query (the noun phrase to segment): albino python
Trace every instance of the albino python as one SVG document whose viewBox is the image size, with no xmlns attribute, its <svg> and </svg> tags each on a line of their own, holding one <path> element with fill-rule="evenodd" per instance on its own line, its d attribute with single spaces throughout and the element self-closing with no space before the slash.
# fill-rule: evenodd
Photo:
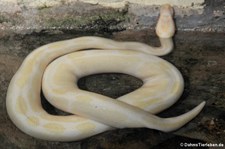
<svg viewBox="0 0 225 149">
<path fill-rule="evenodd" d="M 82 37 L 48 44 L 38 48 L 28 55 L 12 79 L 8 88 L 6 103 L 8 115 L 16 126 L 25 133 L 37 138 L 55 141 L 70 141 L 79 140 L 111 129 L 120 128 L 131 128 L 144 127 L 158 130 L 166 132 L 175 130 L 181 127 L 191 120 L 201 111 L 205 104 L 204 102 L 185 114 L 176 117 L 168 118 L 161 118 L 154 115 L 169 107 L 176 102 L 183 92 L 183 79 L 179 71 L 173 65 L 158 57 L 169 53 L 173 47 L 172 37 L 175 30 L 173 19 L 173 10 L 168 4 L 161 7 L 159 19 L 156 28 L 156 32 L 159 37 L 161 43 L 161 47 L 151 47 L 145 44 L 136 42 L 120 42 L 98 37 Z M 94 93 L 79 89 L 75 84 L 79 78 L 92 74 L 114 72 L 129 74 L 143 80 L 143 86 L 135 91 L 120 97 L 116 100 Z M 50 115 L 42 107 L 40 97 L 41 87 L 45 96 L 50 103 L 61 110 L 74 114 L 75 115 L 63 116 Z"/>
</svg>

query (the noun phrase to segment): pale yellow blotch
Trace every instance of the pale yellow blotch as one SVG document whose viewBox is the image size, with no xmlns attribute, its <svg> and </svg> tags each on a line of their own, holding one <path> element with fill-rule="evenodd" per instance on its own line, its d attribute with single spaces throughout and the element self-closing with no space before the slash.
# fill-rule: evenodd
<svg viewBox="0 0 225 149">
<path fill-rule="evenodd" d="M 87 120 L 81 117 L 72 115 L 73 116 L 55 116 L 44 113 L 43 113 L 41 114 L 40 115 L 40 116 L 42 119 L 54 122 L 59 122 L 57 121 L 66 122 L 71 122 L 73 123 L 78 122 L 82 122 Z"/>
<path fill-rule="evenodd" d="M 30 92 L 28 95 L 29 100 L 29 104 L 32 110 L 32 111 L 36 112 L 40 112 L 42 108 L 41 103 L 36 101 L 40 101 L 39 97 L 40 98 L 38 95 L 36 97 L 34 93 Z"/>
<path fill-rule="evenodd" d="M 52 132 L 57 133 L 63 133 L 65 129 L 62 125 L 55 123 L 48 123 L 43 126 L 46 130 L 47 129 Z"/>
<path fill-rule="evenodd" d="M 162 92 L 166 90 L 167 90 L 168 87 L 170 82 L 169 78 L 166 77 L 162 75 L 160 76 L 158 75 L 156 79 L 157 81 L 152 82 L 150 81 L 144 84 L 143 86 L 149 89 L 149 91 L 157 93 L 160 91 Z"/>
<path fill-rule="evenodd" d="M 22 113 L 24 116 L 26 114 L 28 109 L 22 96 L 19 96 L 17 100 L 16 101 L 16 108 L 17 112 Z"/>
<path fill-rule="evenodd" d="M 25 86 L 23 85 L 26 85 L 28 81 L 29 77 L 28 79 L 28 75 L 25 75 L 21 76 L 18 80 L 17 78 L 16 84 L 21 88 Z M 28 70 L 31 71 L 31 68 L 29 67 L 27 67 L 25 71 L 24 69 L 25 73 L 28 73 Z"/>
<path fill-rule="evenodd" d="M 86 103 L 87 104 L 91 102 L 92 102 L 93 99 L 89 96 L 85 95 L 81 94 L 83 95 L 80 95 L 76 96 L 76 100 L 78 100 L 82 102 L 82 103 Z"/>
<path fill-rule="evenodd" d="M 54 86 L 55 86 L 53 90 L 54 92 L 54 90 L 59 93 L 65 93 L 69 91 L 73 91 L 72 90 L 75 86 L 76 85 L 70 82 L 75 82 L 76 80 L 76 79 L 73 73 L 69 71 L 68 70 L 65 64 L 57 64 L 57 68 L 54 69 L 55 72 L 58 72 L 52 74 L 50 70 L 48 73 L 51 74 L 51 78 L 46 77 L 52 82 L 54 82 Z"/>
<path fill-rule="evenodd" d="M 33 89 L 31 89 L 35 91 L 40 90 L 41 86 L 40 88 L 41 84 L 41 81 L 39 77 L 36 76 L 32 78 L 34 79 L 30 81 L 32 81 L 32 85 Z"/>
<path fill-rule="evenodd" d="M 36 62 L 36 57 L 37 59 L 40 55 L 41 53 L 40 51 L 36 51 L 31 54 L 33 55 L 28 58 L 25 58 L 27 59 L 23 62 L 20 74 L 31 74 L 31 72 L 32 72 Z M 19 87 L 23 87 L 27 82 L 29 78 L 30 75 L 21 75 L 17 80 L 17 84 Z"/>
<path fill-rule="evenodd" d="M 151 99 L 144 101 L 137 101 L 135 104 L 135 106 L 139 107 L 143 109 L 144 109 L 150 106 L 155 104 L 157 102 L 161 100 L 157 98 L 153 98 L 155 99 Z"/>
<path fill-rule="evenodd" d="M 147 79 L 151 77 L 158 76 L 160 72 L 158 70 L 158 66 L 150 64 L 147 62 L 145 63 L 136 69 L 135 73 L 137 74 L 134 74 L 138 77 L 144 79 L 142 80 Z"/>
<path fill-rule="evenodd" d="M 163 62 L 159 62 L 158 65 L 158 67 L 159 65 L 164 72 L 166 70 L 171 71 L 171 67 L 167 62 L 161 61 Z"/>
<path fill-rule="evenodd" d="M 87 123 L 83 123 L 75 126 L 75 130 L 78 130 L 82 133 L 87 132 L 91 132 L 95 130 L 96 126 L 94 124 L 86 122 Z"/>
<path fill-rule="evenodd" d="M 48 45 L 48 49 L 51 49 L 49 50 L 54 49 L 61 49 L 62 48 L 63 49 L 65 45 L 62 43 L 63 41 L 59 42 L 52 43 Z"/>
<path fill-rule="evenodd" d="M 71 88 L 69 88 L 63 87 L 65 88 L 53 88 L 52 91 L 57 94 L 65 94 L 69 92 L 73 92 L 75 90 Z"/>
<path fill-rule="evenodd" d="M 181 87 L 180 83 L 176 82 L 175 82 L 172 89 L 172 93 L 176 95 L 181 91 Z"/>
<path fill-rule="evenodd" d="M 67 59 L 73 60 L 71 61 L 78 59 L 76 58 L 80 58 L 86 55 L 84 52 L 77 52 L 74 54 L 75 53 L 69 54 L 66 56 L 66 60 Z"/>
<path fill-rule="evenodd" d="M 38 126 L 39 124 L 39 119 L 38 118 L 34 116 L 30 116 L 30 118 L 29 116 L 27 120 L 28 124 L 29 124 L 33 126 Z"/>
</svg>

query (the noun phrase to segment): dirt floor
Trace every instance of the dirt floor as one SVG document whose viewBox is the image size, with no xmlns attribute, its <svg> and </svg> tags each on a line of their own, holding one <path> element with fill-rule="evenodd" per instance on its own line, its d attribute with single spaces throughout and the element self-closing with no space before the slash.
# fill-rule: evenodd
<svg viewBox="0 0 225 149">
<path fill-rule="evenodd" d="M 182 145 L 193 145 L 188 148 L 201 148 L 195 146 L 201 144 L 202 148 L 212 148 L 214 147 L 202 147 L 205 145 L 212 146 L 216 144 L 219 145 L 223 144 L 225 149 L 225 60 L 225 49 L 224 34 L 220 33 L 184 32 L 177 32 L 174 39 L 175 43 L 175 48 L 173 52 L 163 58 L 175 65 L 181 72 L 185 81 L 185 87 L 183 95 L 177 103 L 167 110 L 159 114 L 161 117 L 168 117 L 178 115 L 188 111 L 197 105 L 202 101 L 206 101 L 207 103 L 204 109 L 196 118 L 180 129 L 171 133 L 165 133 L 144 128 L 134 129 L 121 129 L 109 131 L 86 139 L 81 141 L 64 143 L 58 142 L 45 141 L 33 138 L 23 133 L 13 125 L 7 114 L 5 105 L 7 89 L 10 80 L 25 57 L 34 49 L 42 45 L 55 41 L 72 38 L 85 35 L 92 35 L 105 37 L 122 41 L 137 41 L 146 43 L 157 46 L 159 42 L 154 32 L 145 30 L 134 30 L 121 31 L 113 33 L 97 32 L 83 32 L 71 31 L 54 30 L 50 31 L 42 31 L 38 33 L 34 33 L 23 35 L 14 34 L 0 38 L 0 81 L 1 85 L 0 92 L 0 148 L 5 149 L 57 149 L 61 148 L 66 149 L 123 149 L 127 148 L 131 149 L 182 148 Z M 80 88 L 115 98 L 136 89 L 142 85 L 142 81 L 137 78 L 123 74 L 101 74 L 84 77 L 79 82 Z M 56 114 L 66 114 L 56 109 L 46 102 L 44 97 L 42 101 L 43 106 L 49 113 Z"/>
</svg>

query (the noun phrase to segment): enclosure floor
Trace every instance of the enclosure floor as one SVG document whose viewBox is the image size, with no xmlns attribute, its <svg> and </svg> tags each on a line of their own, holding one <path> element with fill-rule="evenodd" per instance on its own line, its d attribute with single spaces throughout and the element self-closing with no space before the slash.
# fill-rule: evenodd
<svg viewBox="0 0 225 149">
<path fill-rule="evenodd" d="M 179 148 L 181 143 L 223 143 L 225 147 L 225 60 L 225 49 L 224 34 L 214 33 L 186 32 L 177 32 L 175 36 L 175 48 L 173 52 L 163 58 L 175 65 L 181 72 L 185 81 L 185 87 L 183 95 L 177 103 L 167 110 L 159 114 L 161 117 L 169 117 L 178 115 L 186 112 L 194 107 L 203 101 L 208 102 L 203 110 L 196 118 L 180 129 L 174 132 L 168 133 L 164 133 L 157 131 L 143 128 L 137 129 L 124 129 L 109 131 L 86 139 L 78 142 L 69 142 L 64 143 L 58 142 L 52 142 L 35 139 L 23 133 L 13 125 L 7 114 L 5 105 L 7 88 L 10 80 L 25 57 L 34 49 L 42 45 L 55 41 L 72 38 L 85 35 L 90 35 L 101 36 L 122 41 L 137 41 L 146 43 L 157 46 L 159 42 L 154 32 L 143 30 L 139 31 L 123 31 L 111 34 L 103 33 L 90 33 L 70 31 L 48 31 L 26 35 L 11 35 L 0 39 L 0 82 L 1 86 L 0 91 L 0 148 L 9 149 L 57 149 L 61 148 L 68 149 L 74 148 L 79 149 L 125 149 L 174 148 Z M 102 74 L 83 78 L 79 84 L 80 88 L 99 93 L 115 98 L 141 86 L 141 80 L 126 75 L 116 74 Z M 55 114 L 64 114 L 60 111 L 52 107 L 43 99 L 43 105 L 48 112 Z"/>
</svg>

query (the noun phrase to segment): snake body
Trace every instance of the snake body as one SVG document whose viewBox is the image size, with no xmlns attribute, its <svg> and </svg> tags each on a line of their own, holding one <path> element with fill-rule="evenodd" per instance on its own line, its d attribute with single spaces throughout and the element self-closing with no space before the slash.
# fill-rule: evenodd
<svg viewBox="0 0 225 149">
<path fill-rule="evenodd" d="M 87 36 L 48 44 L 38 48 L 28 55 L 12 79 L 8 88 L 6 103 L 8 115 L 16 126 L 24 132 L 34 137 L 47 140 L 58 141 L 70 141 L 79 140 L 111 129 L 120 128 L 132 128 L 145 127 L 162 131 L 172 131 L 181 127 L 196 116 L 204 107 L 205 101 L 190 111 L 180 116 L 169 118 L 161 118 L 153 114 L 160 112 L 169 107 L 177 101 L 182 94 L 184 85 L 182 76 L 178 70 L 170 63 L 158 57 L 169 53 L 173 47 L 172 37 L 174 33 L 174 23 L 172 18 L 173 10 L 169 5 L 165 5 L 161 8 L 159 20 L 157 24 L 156 31 L 161 43 L 161 47 L 151 47 L 145 44 L 136 42 L 120 42 L 98 37 Z M 98 73 L 106 73 L 109 72 L 118 72 L 132 75 L 143 80 L 143 86 L 135 91 L 120 97 L 116 100 L 91 92 L 81 90 L 74 84 L 80 78 L 87 75 Z M 42 108 L 40 97 L 41 87 L 48 101 L 56 107 L 75 115 L 63 116 L 59 116 L 51 115 Z"/>
</svg>

